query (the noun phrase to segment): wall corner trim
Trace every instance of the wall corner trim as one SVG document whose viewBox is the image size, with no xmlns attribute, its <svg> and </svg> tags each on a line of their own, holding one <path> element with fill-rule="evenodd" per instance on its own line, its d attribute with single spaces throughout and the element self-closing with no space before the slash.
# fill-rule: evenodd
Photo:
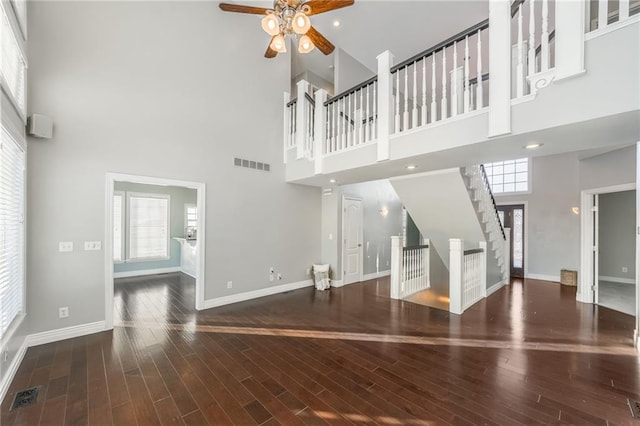
<svg viewBox="0 0 640 426">
<path fill-rule="evenodd" d="M 267 288 L 241 293 L 205 300 L 204 305 L 204 309 L 212 308 L 245 301 L 267 296 L 303 288 L 313 286 L 313 280 L 305 280 L 303 281 L 295 282 Z"/>
<path fill-rule="evenodd" d="M 4 376 L 0 382 L 0 402 L 3 402 L 6 395 L 12 382 L 25 355 L 27 350 L 27 344 L 26 339 L 22 344 L 18 350 Z"/>
<path fill-rule="evenodd" d="M 105 331 L 106 329 L 105 321 L 98 321 L 79 325 L 56 329 L 52 330 L 28 335 L 25 340 L 27 347 L 31 347 L 63 340 L 87 335 Z"/>
</svg>

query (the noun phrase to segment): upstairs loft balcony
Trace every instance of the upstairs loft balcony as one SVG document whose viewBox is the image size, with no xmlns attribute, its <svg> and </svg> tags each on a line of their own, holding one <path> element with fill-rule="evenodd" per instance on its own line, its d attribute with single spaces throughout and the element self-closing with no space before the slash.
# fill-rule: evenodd
<svg viewBox="0 0 640 426">
<path fill-rule="evenodd" d="M 419 165 L 419 171 L 444 169 L 523 156 L 525 146 L 533 142 L 545 144 L 536 154 L 542 155 L 635 143 L 640 137 L 639 115 L 640 105 L 639 60 L 640 0 L 586 2 L 566 0 L 518 0 L 513 3 L 491 1 L 489 18 L 394 66 L 394 55 L 389 51 L 379 54 L 377 76 L 329 99 L 327 91 L 314 89 L 305 81 L 299 81 L 295 100 L 284 94 L 284 158 L 287 182 L 324 186 L 333 178 L 341 183 L 371 180 L 410 173 L 408 165 Z"/>
</svg>

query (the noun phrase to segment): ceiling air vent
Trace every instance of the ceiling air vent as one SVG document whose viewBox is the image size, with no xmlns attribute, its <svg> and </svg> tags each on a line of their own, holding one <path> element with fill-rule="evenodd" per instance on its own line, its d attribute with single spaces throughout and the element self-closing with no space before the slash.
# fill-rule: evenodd
<svg viewBox="0 0 640 426">
<path fill-rule="evenodd" d="M 270 172 L 270 164 L 256 161 L 238 158 L 236 157 L 234 160 L 234 166 L 252 169 L 261 171 Z"/>
</svg>

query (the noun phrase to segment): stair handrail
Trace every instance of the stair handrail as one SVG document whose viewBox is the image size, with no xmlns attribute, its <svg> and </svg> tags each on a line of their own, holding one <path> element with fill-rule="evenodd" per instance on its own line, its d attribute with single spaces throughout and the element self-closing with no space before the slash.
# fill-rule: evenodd
<svg viewBox="0 0 640 426">
<path fill-rule="evenodd" d="M 490 196 L 494 210 L 496 221 L 497 221 L 504 240 L 506 240 L 506 236 L 503 225 L 501 221 L 499 216 L 496 202 L 490 186 L 489 180 L 487 175 L 483 164 L 481 164 L 480 167 L 481 172 L 485 186 Z"/>
</svg>

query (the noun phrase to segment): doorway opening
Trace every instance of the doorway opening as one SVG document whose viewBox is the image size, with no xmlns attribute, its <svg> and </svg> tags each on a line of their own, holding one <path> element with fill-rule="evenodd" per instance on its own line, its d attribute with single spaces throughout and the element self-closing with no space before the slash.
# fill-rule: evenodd
<svg viewBox="0 0 640 426">
<path fill-rule="evenodd" d="M 525 278 L 526 261 L 525 240 L 526 236 L 525 211 L 525 204 L 510 204 L 508 205 L 498 205 L 497 208 L 500 219 L 504 228 L 511 228 L 511 235 L 510 272 L 510 276 Z"/>
<path fill-rule="evenodd" d="M 113 328 L 114 316 L 114 278 L 126 278 L 172 272 L 183 272 L 195 279 L 195 309 L 204 310 L 205 254 L 205 184 L 164 178 L 107 173 L 106 178 L 105 247 L 105 321 L 107 330 Z"/>
</svg>

